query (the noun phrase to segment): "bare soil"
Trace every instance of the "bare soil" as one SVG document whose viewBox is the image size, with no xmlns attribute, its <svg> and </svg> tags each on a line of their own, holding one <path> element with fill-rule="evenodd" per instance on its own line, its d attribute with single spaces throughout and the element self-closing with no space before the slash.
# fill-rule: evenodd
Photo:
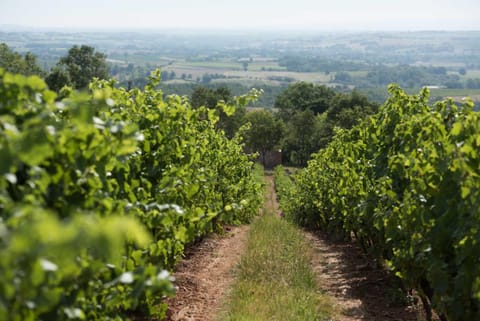
<svg viewBox="0 0 480 321">
<path fill-rule="evenodd" d="M 395 288 L 395 280 L 384 269 L 378 268 L 376 263 L 362 252 L 353 242 L 333 242 L 321 234 L 305 231 L 305 236 L 314 249 L 312 264 L 321 289 L 331 297 L 334 308 L 334 315 L 331 321 L 413 321 L 417 320 L 417 309 L 403 301 L 405 297 Z M 188 250 L 185 258 L 177 267 L 175 272 L 177 295 L 166 302 L 169 306 L 165 321 L 208 321 L 213 319 L 227 298 L 235 277 L 235 269 L 246 246 L 248 226 L 230 227 L 225 235 L 210 237 Z M 277 201 L 272 173 L 267 172 L 265 177 L 266 191 L 264 210 L 281 215 Z"/>
<path fill-rule="evenodd" d="M 228 227 L 226 234 L 221 236 L 213 236 L 204 240 L 198 245 L 188 250 L 185 259 L 177 266 L 175 274 L 177 292 L 175 297 L 167 300 L 168 308 L 166 321 L 207 321 L 212 319 L 215 314 L 221 307 L 222 302 L 226 298 L 234 280 L 234 272 L 246 245 L 248 226 Z"/>
<path fill-rule="evenodd" d="M 356 320 L 371 321 L 416 321 L 419 309 L 413 306 L 399 288 L 399 282 L 383 268 L 379 268 L 373 259 L 365 255 L 356 244 L 349 242 L 339 242 L 328 240 L 324 235 L 311 232 L 305 232 L 306 237 L 312 245 L 314 251 L 314 255 L 312 264 L 320 286 L 332 299 L 335 313 L 333 320 L 338 321 L 352 321 Z"/>
</svg>

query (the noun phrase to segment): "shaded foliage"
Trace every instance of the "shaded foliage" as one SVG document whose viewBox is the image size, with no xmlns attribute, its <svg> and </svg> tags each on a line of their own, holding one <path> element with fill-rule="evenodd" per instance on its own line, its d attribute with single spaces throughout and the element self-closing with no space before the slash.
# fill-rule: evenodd
<svg viewBox="0 0 480 321">
<path fill-rule="evenodd" d="M 324 86 L 318 86 L 311 83 L 299 82 L 286 87 L 288 88 L 275 98 L 275 107 L 280 109 L 280 114 L 283 119 L 286 120 L 296 111 L 303 111 L 309 109 L 315 114 L 324 113 L 329 107 L 329 100 L 334 97 L 336 93 L 334 90 Z"/>
<path fill-rule="evenodd" d="M 94 77 L 100 79 L 105 79 L 109 78 L 109 72 L 105 54 L 99 52 L 95 52 L 94 48 L 86 45 L 78 46 L 75 45 L 69 50 L 67 55 L 62 57 L 46 79 L 49 88 L 58 92 L 63 86 L 71 86 L 76 89 L 86 89 L 88 85 Z"/>
<path fill-rule="evenodd" d="M 372 102 L 365 96 L 355 91 L 348 93 L 339 93 L 329 88 L 301 82 L 288 87 L 281 95 L 277 96 L 276 105 L 280 110 L 279 114 L 285 121 L 287 129 L 283 143 L 284 158 L 289 164 L 305 166 L 311 154 L 326 146 L 333 136 L 335 127 L 350 128 L 369 115 L 373 114 L 379 106 Z"/>
<path fill-rule="evenodd" d="M 229 104 L 233 102 L 233 97 L 230 91 L 227 87 L 220 87 L 213 89 L 201 86 L 196 86 L 191 96 L 190 100 L 193 108 L 206 107 L 210 109 L 217 109 L 221 103 Z M 219 107 L 219 116 L 220 118 L 216 126 L 218 128 L 224 130 L 227 137 L 232 138 L 234 137 L 236 133 L 243 123 L 243 118 L 246 112 L 245 107 L 240 105 L 235 111 L 233 115 L 228 115 Z"/>
<path fill-rule="evenodd" d="M 284 133 L 284 124 L 282 120 L 276 118 L 272 112 L 265 110 L 258 110 L 256 111 L 252 111 L 246 114 L 244 118 L 245 122 L 250 124 L 250 127 L 243 134 L 246 146 L 251 152 L 259 152 L 265 166 L 265 157 L 267 152 L 279 147 Z"/>
<path fill-rule="evenodd" d="M 0 47 L 0 67 L 9 72 L 14 73 L 22 74 L 27 76 L 32 75 L 44 76 L 45 72 L 39 67 L 37 63 L 36 56 L 29 52 L 27 52 L 24 56 L 10 49 L 7 44 L 1 42 Z"/>
</svg>

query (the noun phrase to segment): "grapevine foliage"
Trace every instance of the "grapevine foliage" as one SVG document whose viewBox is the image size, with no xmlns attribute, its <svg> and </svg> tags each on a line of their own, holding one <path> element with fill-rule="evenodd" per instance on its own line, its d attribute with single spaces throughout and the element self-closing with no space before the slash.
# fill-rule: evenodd
<svg viewBox="0 0 480 321">
<path fill-rule="evenodd" d="M 471 110 L 474 104 L 468 99 L 460 106 L 450 99 L 432 105 L 428 104 L 429 91 L 425 88 L 418 95 L 410 96 L 394 84 L 388 89 L 391 96 L 377 114 L 350 130 L 338 130 L 334 139 L 329 146 L 314 155 L 307 168 L 294 175 L 295 184 L 287 193 L 283 193 L 284 212 L 287 218 L 300 224 L 316 227 L 343 237 L 355 236 L 365 250 L 385 260 L 409 288 L 417 289 L 424 299 L 428 298 L 438 312 L 450 320 L 480 320 L 480 114 Z"/>
<path fill-rule="evenodd" d="M 164 98 L 162 92 L 155 89 L 160 77 L 159 71 L 153 73 L 145 90 L 115 88 L 112 81 L 94 80 L 90 85 L 90 94 L 62 90 L 63 100 L 59 101 L 40 78 L 15 75 L 0 71 L 0 321 L 31 320 L 124 320 L 134 313 L 161 318 L 165 310 L 161 299 L 173 293 L 172 278 L 169 273 L 182 254 L 186 244 L 216 229 L 221 223 L 248 222 L 257 211 L 261 201 L 260 187 L 252 176 L 252 161 L 243 151 L 240 136 L 229 141 L 221 131 L 214 130 L 219 110 L 202 108 L 192 109 L 186 98 L 175 96 Z M 244 103 L 255 96 L 254 92 L 237 100 Z M 231 114 L 233 107 L 221 104 L 220 108 Z"/>
</svg>

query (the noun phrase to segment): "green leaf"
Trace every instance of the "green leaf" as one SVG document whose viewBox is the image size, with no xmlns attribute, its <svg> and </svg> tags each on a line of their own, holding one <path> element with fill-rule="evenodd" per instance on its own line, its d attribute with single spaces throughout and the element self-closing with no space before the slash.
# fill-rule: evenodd
<svg viewBox="0 0 480 321">
<path fill-rule="evenodd" d="M 460 135 L 463 129 L 462 123 L 460 122 L 456 122 L 453 126 L 451 130 L 451 135 L 456 136 Z"/>
</svg>

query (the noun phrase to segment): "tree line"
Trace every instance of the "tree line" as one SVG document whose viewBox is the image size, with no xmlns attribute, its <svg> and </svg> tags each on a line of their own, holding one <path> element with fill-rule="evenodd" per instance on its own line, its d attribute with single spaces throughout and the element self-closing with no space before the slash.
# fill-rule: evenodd
<svg viewBox="0 0 480 321">
<path fill-rule="evenodd" d="M 282 150 L 284 162 L 296 166 L 305 166 L 311 154 L 326 146 L 334 135 L 336 127 L 345 128 L 350 128 L 357 124 L 363 118 L 374 113 L 378 108 L 378 104 L 369 101 L 367 97 L 355 91 L 348 93 L 341 93 L 325 86 L 319 86 L 304 82 L 300 82 L 291 85 L 276 97 L 275 103 L 276 111 L 268 109 L 256 109 L 248 112 L 245 108 L 237 109 L 236 114 L 230 117 L 221 116 L 218 126 L 226 132 L 227 136 L 232 137 L 237 131 L 242 130 L 246 145 L 251 150 L 264 154 L 271 150 Z M 229 89 L 225 87 L 213 89 L 197 86 L 191 96 L 191 103 L 194 108 L 202 106 L 213 108 L 221 102 L 230 102 L 233 98 Z M 242 128 L 246 124 L 250 124 L 248 128 Z"/>
<path fill-rule="evenodd" d="M 3 42 L 0 46 L 0 67 L 9 72 L 26 75 L 36 75 L 44 78 L 46 83 L 50 89 L 58 92 L 62 87 L 67 86 L 77 89 L 85 89 L 94 77 L 100 79 L 109 79 L 109 70 L 105 54 L 96 51 L 93 47 L 86 45 L 79 46 L 75 45 L 69 50 L 66 56 L 62 57 L 51 71 L 47 72 L 42 69 L 38 64 L 35 56 L 29 52 L 22 56 L 22 55 L 13 51 Z"/>
</svg>

